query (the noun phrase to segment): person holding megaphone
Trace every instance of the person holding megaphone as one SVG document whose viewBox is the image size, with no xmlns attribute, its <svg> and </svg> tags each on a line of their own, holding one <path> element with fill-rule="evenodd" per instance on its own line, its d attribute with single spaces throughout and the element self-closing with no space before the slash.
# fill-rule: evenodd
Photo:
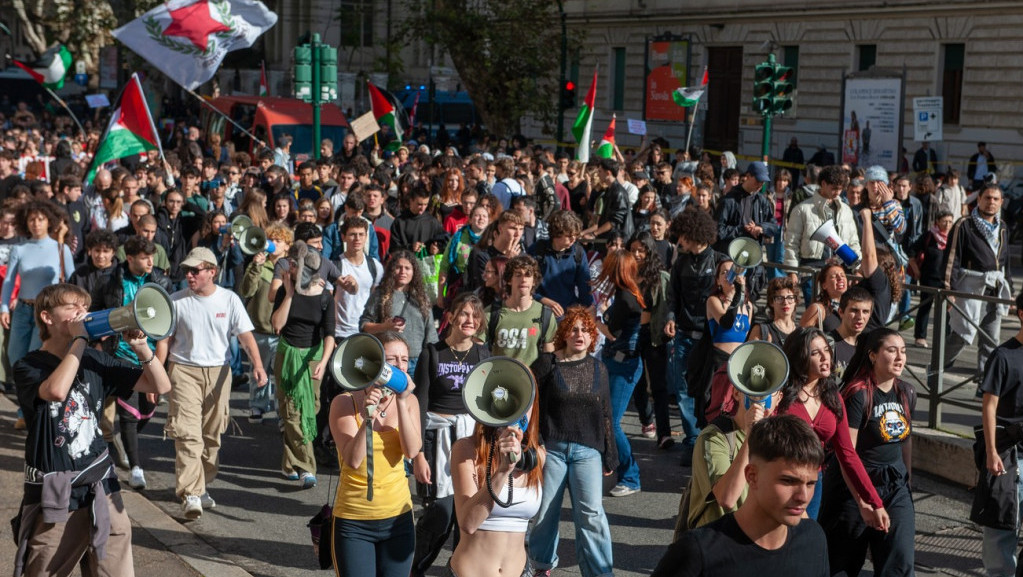
<svg viewBox="0 0 1023 577">
<path fill-rule="evenodd" d="M 528 404 L 520 413 L 512 416 L 519 422 L 506 426 L 491 426 L 478 422 L 472 436 L 458 440 L 452 449 L 451 469 L 455 493 L 455 508 L 461 537 L 449 562 L 449 575 L 465 577 L 497 577 L 521 574 L 526 564 L 525 534 L 530 519 L 536 515 L 542 499 L 543 470 L 546 453 L 540 442 L 538 405 L 535 401 L 535 382 L 530 371 L 518 361 L 505 357 L 492 357 L 475 368 L 467 379 L 464 395 L 468 397 L 474 375 L 485 365 L 493 376 L 505 368 L 517 373 L 509 384 L 531 387 Z M 488 409 L 484 403 L 468 409 L 478 421 L 488 416 L 478 414 Z M 494 361 L 503 363 L 503 367 L 495 367 Z M 490 388 L 488 382 L 478 388 Z M 484 381 L 489 377 L 480 375 Z"/>
<path fill-rule="evenodd" d="M 333 509 L 333 561 L 338 577 L 362 577 L 368 575 L 383 577 L 409 577 L 415 546 L 415 531 L 411 493 L 405 471 L 404 459 L 413 459 L 421 450 L 419 403 L 413 393 L 415 385 L 407 372 L 409 361 L 409 347 L 402 336 L 392 330 L 378 334 L 386 364 L 404 373 L 406 388 L 400 393 L 394 393 L 377 384 L 338 395 L 332 400 L 329 420 L 332 436 L 336 443 L 340 467 L 340 479 Z M 367 452 L 367 435 L 371 435 L 372 452 Z"/>
</svg>

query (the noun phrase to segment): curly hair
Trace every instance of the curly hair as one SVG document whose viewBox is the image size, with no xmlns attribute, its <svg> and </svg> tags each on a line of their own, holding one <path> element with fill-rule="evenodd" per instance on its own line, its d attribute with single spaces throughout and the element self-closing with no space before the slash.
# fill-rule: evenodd
<svg viewBox="0 0 1023 577">
<path fill-rule="evenodd" d="M 19 235 L 27 238 L 32 238 L 28 226 L 29 217 L 33 214 L 40 214 L 48 219 L 48 232 L 53 233 L 58 229 L 61 222 L 60 214 L 55 204 L 50 201 L 42 200 L 32 200 L 23 204 L 18 210 L 16 214 L 15 223 L 16 229 Z"/>
<path fill-rule="evenodd" d="M 671 222 L 670 233 L 673 237 L 684 238 L 696 244 L 713 245 L 717 239 L 717 224 L 711 215 L 694 207 L 688 207 Z"/>
<path fill-rule="evenodd" d="M 884 244 L 877 244 L 876 251 L 879 266 L 887 278 L 891 292 L 891 302 L 898 303 L 903 292 L 903 279 L 902 270 L 888 246 Z"/>
<path fill-rule="evenodd" d="M 777 293 L 783 290 L 790 290 L 795 297 L 795 305 L 799 305 L 799 295 L 800 291 L 798 283 L 792 280 L 791 277 L 786 276 L 774 278 L 769 282 L 767 288 L 767 301 L 768 305 L 767 312 L 768 317 L 773 319 L 774 314 L 774 310 L 771 306 Z"/>
<path fill-rule="evenodd" d="M 418 308 L 426 322 L 430 322 L 432 309 L 428 298 L 421 268 L 414 254 L 407 250 L 400 250 L 390 254 L 387 262 L 382 280 L 380 284 L 381 298 L 378 313 L 378 319 L 386 319 L 390 308 L 394 293 L 397 289 L 396 284 L 396 270 L 400 261 L 405 260 L 411 264 L 413 270 L 411 280 L 405 289 L 407 299 Z"/>
<path fill-rule="evenodd" d="M 548 230 L 550 239 L 565 236 L 576 236 L 583 230 L 582 221 L 574 212 L 567 210 L 559 210 L 552 213 L 547 220 Z"/>
<path fill-rule="evenodd" d="M 502 279 L 504 283 L 506 295 L 511 294 L 511 282 L 516 272 L 521 272 L 525 276 L 532 276 L 537 287 L 542 280 L 542 277 L 538 263 L 532 256 L 526 255 L 519 255 L 509 259 L 504 269 Z"/>
<path fill-rule="evenodd" d="M 558 324 L 554 340 L 554 346 L 555 350 L 560 350 L 566 347 L 568 338 L 573 329 L 576 322 L 581 322 L 584 330 L 590 334 L 591 341 L 588 352 L 593 353 L 596 348 L 599 333 L 594 316 L 590 313 L 588 309 L 580 305 L 575 305 L 569 307 Z"/>
</svg>

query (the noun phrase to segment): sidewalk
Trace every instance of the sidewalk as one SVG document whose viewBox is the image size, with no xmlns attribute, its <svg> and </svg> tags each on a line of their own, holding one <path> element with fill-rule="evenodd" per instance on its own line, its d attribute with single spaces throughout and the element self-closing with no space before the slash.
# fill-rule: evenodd
<svg viewBox="0 0 1023 577">
<path fill-rule="evenodd" d="M 230 562 L 222 559 L 215 549 L 158 508 L 146 498 L 128 488 L 125 473 L 119 470 L 122 481 L 124 502 L 132 522 L 133 552 L 136 575 L 162 575 L 168 577 L 199 577 L 203 575 L 221 577 L 250 577 L 249 573 Z M 13 429 L 17 411 L 14 403 L 6 395 L 0 395 L 0 519 L 0 558 L 5 560 L 2 570 L 6 575 L 12 570 L 16 549 L 8 520 L 17 514 L 22 496 L 25 432 Z"/>
</svg>

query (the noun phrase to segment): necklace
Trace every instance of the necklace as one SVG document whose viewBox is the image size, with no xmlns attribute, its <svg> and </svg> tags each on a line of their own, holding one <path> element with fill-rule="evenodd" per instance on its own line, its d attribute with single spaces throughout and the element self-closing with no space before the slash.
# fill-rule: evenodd
<svg viewBox="0 0 1023 577">
<path fill-rule="evenodd" d="M 468 353 L 469 355 L 473 348 L 470 343 L 470 347 L 464 351 L 461 358 L 458 357 L 458 352 L 452 345 L 448 345 L 452 355 L 460 368 L 464 367 L 464 361 L 467 359 Z"/>
<path fill-rule="evenodd" d="M 819 398 L 820 393 L 815 389 L 815 393 L 808 393 L 805 388 L 800 391 L 801 402 L 805 403 L 810 401 L 811 398 L 815 400 Z"/>
<path fill-rule="evenodd" d="M 387 415 L 386 409 L 389 408 L 390 403 L 394 396 L 393 394 L 389 394 L 387 400 L 381 404 L 385 406 L 378 405 L 375 414 L 378 415 L 382 419 L 386 419 Z"/>
</svg>

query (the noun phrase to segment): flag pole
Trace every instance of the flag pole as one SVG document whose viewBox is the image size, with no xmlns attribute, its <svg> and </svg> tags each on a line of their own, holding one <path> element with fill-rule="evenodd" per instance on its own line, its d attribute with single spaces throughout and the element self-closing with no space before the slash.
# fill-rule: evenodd
<svg viewBox="0 0 1023 577">
<path fill-rule="evenodd" d="M 192 90 L 185 88 L 186 92 L 194 97 L 201 103 L 222 117 L 243 133 L 264 147 L 268 146 L 266 142 L 257 137 L 225 113 L 214 106 L 207 100 Z"/>
<path fill-rule="evenodd" d="M 690 149 L 690 145 L 693 128 L 694 124 L 695 124 L 699 106 L 702 99 L 702 94 L 701 98 L 697 100 L 696 104 L 694 105 L 692 117 L 690 120 L 687 135 L 685 150 L 686 154 L 688 155 Z"/>
<path fill-rule="evenodd" d="M 86 132 L 80 122 L 63 99 L 62 99 L 54 92 L 50 88 L 43 86 L 44 90 L 60 105 L 66 110 L 71 118 L 78 127 L 84 138 Z"/>
</svg>

